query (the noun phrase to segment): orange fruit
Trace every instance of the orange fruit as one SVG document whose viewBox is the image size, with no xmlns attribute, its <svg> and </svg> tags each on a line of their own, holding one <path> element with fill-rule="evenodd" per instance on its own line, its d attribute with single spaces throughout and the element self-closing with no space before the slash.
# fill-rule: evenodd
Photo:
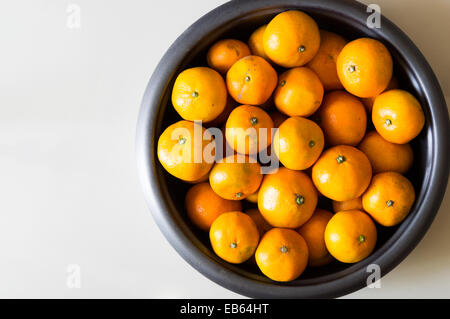
<svg viewBox="0 0 450 319">
<path fill-rule="evenodd" d="M 363 98 L 361 98 L 361 100 L 365 107 L 367 112 L 370 114 L 371 114 L 373 106 L 373 104 L 377 96 L 373 96 L 375 97 Z M 385 91 L 393 89 L 397 89 L 399 88 L 399 84 L 397 78 L 393 75 Z"/>
<path fill-rule="evenodd" d="M 257 264 L 262 273 L 274 281 L 285 282 L 294 280 L 304 272 L 308 262 L 308 247 L 302 236 L 295 231 L 290 229 L 274 228 L 265 233 L 255 252 L 255 256 Z"/>
<path fill-rule="evenodd" d="M 368 38 L 360 38 L 347 43 L 341 51 L 336 62 L 338 76 L 345 89 L 352 94 L 362 98 L 374 97 L 384 91 L 387 87 L 391 79 L 393 71 L 393 63 L 392 58 L 387 48 L 379 41 Z"/>
<path fill-rule="evenodd" d="M 248 45 L 250 49 L 252 55 L 260 56 L 268 61 L 270 61 L 264 50 L 263 40 L 264 32 L 267 26 L 268 25 L 262 25 L 262 26 L 256 29 L 251 35 L 248 41 Z"/>
<path fill-rule="evenodd" d="M 367 117 L 365 109 L 362 103 L 355 97 L 344 91 L 334 91 L 325 95 L 325 97 L 322 105 L 317 112 L 316 115 L 319 125 L 322 129 L 328 144 L 333 145 L 340 145 L 342 144 L 355 146 L 362 140 L 365 134 L 367 125 Z"/>
<path fill-rule="evenodd" d="M 226 140 L 235 151 L 244 154 L 255 154 L 262 150 L 267 148 L 271 143 L 271 131 L 273 127 L 273 122 L 270 116 L 262 109 L 260 107 L 247 105 L 243 105 L 234 109 L 229 116 L 226 125 Z"/>
<path fill-rule="evenodd" d="M 307 243 L 309 254 L 309 259 L 308 264 L 313 267 L 325 265 L 329 263 L 333 260 L 326 247 L 324 237 L 325 229 L 329 221 L 333 216 L 331 212 L 321 209 L 317 209 L 309 220 L 297 230 Z"/>
<path fill-rule="evenodd" d="M 295 10 L 289 10 L 281 13 L 275 16 L 269 23 L 264 31 L 263 40 L 264 50 L 266 54 L 271 60 L 277 64 L 287 68 L 302 66 L 309 62 L 316 54 L 320 45 L 320 35 L 318 27 L 316 23 L 310 16 L 303 12 Z"/>
<path fill-rule="evenodd" d="M 257 105 L 264 104 L 270 97 L 276 86 L 277 80 L 277 73 L 267 61 L 258 56 L 251 55 L 238 60 L 228 71 L 226 77 L 226 82 L 229 93 L 236 101 L 242 104 Z"/>
<path fill-rule="evenodd" d="M 246 211 L 247 215 L 251 217 L 255 224 L 258 229 L 261 238 L 268 230 L 269 230 L 273 228 L 264 218 L 257 208 L 253 208 Z"/>
<path fill-rule="evenodd" d="M 315 161 L 319 158 L 324 146 L 324 136 L 319 126 L 311 120 L 300 117 L 290 117 L 281 124 L 274 136 L 274 150 L 281 163 L 286 167 L 293 170 L 303 170 L 313 165 Z"/>
<path fill-rule="evenodd" d="M 362 197 L 358 197 L 356 198 L 344 201 L 332 201 L 333 212 L 334 211 L 335 212 L 351 210 L 363 210 L 362 201 Z"/>
<path fill-rule="evenodd" d="M 289 117 L 284 114 L 277 111 L 272 111 L 274 112 L 269 113 L 269 115 L 271 118 L 273 122 L 273 127 L 276 128 L 277 128 Z"/>
<path fill-rule="evenodd" d="M 197 129 L 201 135 L 205 134 L 205 128 L 199 125 L 189 121 L 182 120 L 173 124 L 166 128 L 159 138 L 158 142 L 157 151 L 158 159 L 167 172 L 176 177 L 185 181 L 198 181 L 207 175 L 214 163 L 214 154 L 211 154 L 211 158 L 204 156 L 208 153 L 204 149 L 212 145 L 214 147 L 214 141 L 210 141 L 203 139 L 200 145 L 202 149 L 194 149 L 194 130 Z"/>
<path fill-rule="evenodd" d="M 233 109 L 237 107 L 238 103 L 233 99 L 229 96 L 227 96 L 227 101 L 224 110 L 220 113 L 218 117 L 217 117 L 212 121 L 206 123 L 204 124 L 208 127 L 216 127 L 218 128 L 225 123 Z"/>
<path fill-rule="evenodd" d="M 188 217 L 194 225 L 204 231 L 209 231 L 210 228 L 215 219 L 220 215 L 226 212 L 235 211 L 241 211 L 242 207 L 241 202 L 239 201 L 226 200 L 217 195 L 212 189 L 209 184 L 204 182 L 193 186 L 187 192 L 185 200 L 185 205 Z"/>
<path fill-rule="evenodd" d="M 314 165 L 312 171 L 312 179 L 319 192 L 331 199 L 337 201 L 344 201 L 353 199 L 361 196 L 368 186 L 370 182 L 372 174 L 372 169 L 369 161 L 365 154 L 354 147 L 345 145 L 341 145 L 330 148 L 323 153 Z"/>
<path fill-rule="evenodd" d="M 261 173 L 260 165 L 256 162 L 250 162 L 250 158 L 248 156 L 240 155 L 232 155 L 234 156 L 229 156 L 216 163 L 212 169 L 209 176 L 211 187 L 217 194 L 223 198 L 231 200 L 239 200 L 244 199 L 251 194 L 257 191 L 261 183 L 263 177 Z"/>
<path fill-rule="evenodd" d="M 248 46 L 243 42 L 239 40 L 233 39 L 224 39 L 218 41 L 211 46 L 207 53 L 207 63 L 210 67 L 223 74 L 225 74 L 234 63 L 240 59 L 246 56 L 250 55 L 250 50 Z"/>
<path fill-rule="evenodd" d="M 274 227 L 297 228 L 306 222 L 312 215 L 316 207 L 318 198 L 317 192 L 312 183 L 310 178 L 303 172 L 291 170 L 282 166 L 274 173 L 265 175 L 258 193 L 258 206 L 259 210 L 265 219 Z"/>
<path fill-rule="evenodd" d="M 274 99 L 275 105 L 279 111 L 290 116 L 308 116 L 314 113 L 319 107 L 322 102 L 324 91 L 322 84 L 318 76 L 311 70 L 305 67 L 296 67 L 288 70 L 280 75 L 278 85 L 274 93 Z"/>
<path fill-rule="evenodd" d="M 193 181 L 184 181 L 190 184 L 196 184 L 208 181 L 209 179 L 209 170 L 205 175 Z"/>
<path fill-rule="evenodd" d="M 206 67 L 194 67 L 183 71 L 178 76 L 175 81 L 172 92 L 172 103 L 175 109 L 183 119 L 191 121 L 197 120 L 207 122 L 212 121 L 221 114 L 225 107 L 227 99 L 227 92 L 225 82 L 221 75 L 214 70 Z"/>
<path fill-rule="evenodd" d="M 253 254 L 258 244 L 259 238 L 259 232 L 253 220 L 247 215 L 241 212 L 236 211 L 222 214 L 215 220 L 211 226 L 209 235 L 211 244 L 214 251 L 218 256 L 228 262 L 237 264 L 247 261 Z"/>
<path fill-rule="evenodd" d="M 257 203 L 258 199 L 258 192 L 254 192 L 256 193 L 253 193 L 247 196 L 246 199 L 248 201 L 252 203 Z"/>
<path fill-rule="evenodd" d="M 410 211 L 415 199 L 415 194 L 414 187 L 408 179 L 400 174 L 395 172 L 383 172 L 374 176 L 369 187 L 362 197 L 363 209 L 372 216 L 376 222 L 384 226 L 393 226 L 398 224 L 404 220 Z"/>
<path fill-rule="evenodd" d="M 404 174 L 411 168 L 413 161 L 413 152 L 411 146 L 408 144 L 397 144 L 386 141 L 383 137 L 375 131 L 372 131 L 366 134 L 366 135 L 359 145 L 358 148 L 365 153 L 371 163 L 374 174 L 387 171 L 392 171 Z"/>
<path fill-rule="evenodd" d="M 372 120 L 377 131 L 384 139 L 392 143 L 403 144 L 407 143 L 417 136 L 421 131 L 425 122 L 425 117 L 421 105 L 415 97 L 406 91 L 397 89 L 393 89 L 385 92 L 379 95 L 375 100 L 372 112 Z"/>
<path fill-rule="evenodd" d="M 377 238 L 377 232 L 375 224 L 368 215 L 358 210 L 350 210 L 348 211 L 342 211 L 337 213 L 331 218 L 326 227 L 324 236 L 327 249 L 332 256 L 338 260 L 345 263 L 355 263 L 362 260 L 371 254 L 375 246 Z"/>
<path fill-rule="evenodd" d="M 320 46 L 318 51 L 314 58 L 306 65 L 317 74 L 325 90 L 333 90 L 344 89 L 337 75 L 336 62 L 339 54 L 347 42 L 343 37 L 331 32 L 323 30 L 320 30 Z"/>
</svg>

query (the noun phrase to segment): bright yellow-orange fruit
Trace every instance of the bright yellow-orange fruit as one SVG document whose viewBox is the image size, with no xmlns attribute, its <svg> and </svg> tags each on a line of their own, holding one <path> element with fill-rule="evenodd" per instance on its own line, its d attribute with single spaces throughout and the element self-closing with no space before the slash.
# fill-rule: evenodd
<svg viewBox="0 0 450 319">
<path fill-rule="evenodd" d="M 238 105 L 238 104 L 234 99 L 229 96 L 227 96 L 227 100 L 226 105 L 224 109 L 218 117 L 217 117 L 212 121 L 203 124 L 209 128 L 213 127 L 220 128 L 226 121 L 231 113 Z"/>
<path fill-rule="evenodd" d="M 257 191 L 263 178 L 260 165 L 256 162 L 251 160 L 248 156 L 236 154 L 225 158 L 216 163 L 212 169 L 209 176 L 210 184 L 212 188 L 217 194 L 223 198 L 231 200 L 240 200 L 244 199 L 251 194 Z"/>
<path fill-rule="evenodd" d="M 319 192 L 330 199 L 337 201 L 344 201 L 353 199 L 362 195 L 369 185 L 372 175 L 372 169 L 369 161 L 365 154 L 354 147 L 345 145 L 341 145 L 330 148 L 323 153 L 314 165 L 312 171 L 312 179 Z"/>
<path fill-rule="evenodd" d="M 349 145 L 356 146 L 363 138 L 365 134 L 367 125 L 367 117 L 365 109 L 362 103 L 355 97 L 344 91 L 334 91 L 325 95 L 324 101 L 315 116 L 324 133 L 326 142 L 330 145 Z"/>
<path fill-rule="evenodd" d="M 274 227 L 296 228 L 304 224 L 312 215 L 316 207 L 318 198 L 317 192 L 310 178 L 303 172 L 291 170 L 282 166 L 274 173 L 265 175 L 258 193 L 258 206 L 259 210 L 266 220 Z"/>
<path fill-rule="evenodd" d="M 178 76 L 175 81 L 172 92 L 172 103 L 175 109 L 183 119 L 191 121 L 197 120 L 207 122 L 212 121 L 221 114 L 225 107 L 227 100 L 227 92 L 224 80 L 220 74 L 214 70 L 206 67 L 194 67 L 183 71 Z"/>
<path fill-rule="evenodd" d="M 262 26 L 256 29 L 251 35 L 248 41 L 248 45 L 252 54 L 252 55 L 256 55 L 261 57 L 267 60 L 268 61 L 270 61 L 264 50 L 263 40 L 264 32 L 267 26 L 268 25 L 262 25 Z"/>
<path fill-rule="evenodd" d="M 402 144 L 408 143 L 420 133 L 424 125 L 425 121 L 424 113 L 420 104 L 416 98 L 408 92 L 403 90 L 396 89 L 385 92 L 379 95 L 375 100 L 372 112 L 372 121 L 378 133 L 386 140 L 393 143 Z"/>
<path fill-rule="evenodd" d="M 250 55 L 250 50 L 248 46 L 243 42 L 239 40 L 233 39 L 224 39 L 220 40 L 211 46 L 207 53 L 207 62 L 210 67 L 223 74 L 225 74 L 234 63 L 240 59 L 246 56 Z"/>
<path fill-rule="evenodd" d="M 381 172 L 392 171 L 404 174 L 411 168 L 413 161 L 413 152 L 411 146 L 408 144 L 397 144 L 386 141 L 384 138 L 375 131 L 372 131 L 366 134 L 366 135 L 359 145 L 358 148 L 365 153 L 371 163 L 374 175 Z"/>
<path fill-rule="evenodd" d="M 201 147 L 195 150 L 194 143 L 194 134 L 195 127 L 200 133 L 202 137 L 205 132 L 205 128 L 199 125 L 189 121 L 182 120 L 169 126 L 164 131 L 159 138 L 157 152 L 159 161 L 162 165 L 171 175 L 188 182 L 197 182 L 207 175 L 214 163 L 214 154 L 213 150 L 207 157 L 208 153 L 205 149 L 208 148 L 214 150 L 215 146 L 214 140 L 210 141 L 203 139 L 199 145 Z M 196 158 L 195 154 L 199 154 Z"/>
<path fill-rule="evenodd" d="M 320 30 L 320 47 L 314 58 L 306 65 L 317 74 L 322 83 L 325 91 L 342 89 L 343 87 L 337 75 L 336 62 L 339 54 L 347 42 L 344 38 L 337 34 L 324 30 Z"/>
<path fill-rule="evenodd" d="M 242 154 L 255 154 L 262 150 L 266 149 L 271 143 L 271 131 L 273 127 L 273 122 L 270 116 L 262 109 L 260 107 L 247 105 L 243 105 L 234 109 L 231 113 L 226 123 L 226 139 L 230 146 L 236 151 Z"/>
<path fill-rule="evenodd" d="M 291 117 L 284 121 L 277 130 L 274 136 L 274 150 L 281 163 L 287 168 L 295 170 L 303 170 L 313 165 L 320 155 L 324 146 L 324 136 L 319 126 L 311 120 L 300 117 Z"/>
<path fill-rule="evenodd" d="M 384 226 L 395 226 L 404 220 L 410 211 L 415 199 L 415 194 L 414 187 L 408 179 L 400 174 L 395 172 L 384 172 L 374 176 L 369 187 L 362 197 L 362 201 L 364 209 L 367 212 L 380 224 Z"/>
<path fill-rule="evenodd" d="M 252 219 L 247 215 L 241 212 L 229 212 L 222 214 L 215 220 L 211 226 L 209 235 L 211 244 L 214 251 L 218 256 L 228 262 L 238 264 L 246 261 L 253 255 L 258 245 L 259 237 L 258 229 Z"/>
<path fill-rule="evenodd" d="M 253 193 L 246 197 L 246 200 L 252 203 L 257 203 L 258 199 L 258 192 L 254 192 L 256 193 Z"/>
<path fill-rule="evenodd" d="M 319 107 L 322 102 L 324 91 L 323 86 L 318 76 L 311 69 L 304 67 L 300 67 L 296 68 L 293 68 L 281 74 L 279 78 L 278 85 L 274 93 L 274 101 L 278 110 L 283 113 L 290 116 L 304 116 L 306 117 L 314 113 Z"/>
<path fill-rule="evenodd" d="M 316 54 L 320 45 L 320 36 L 319 29 L 315 21 L 308 15 L 303 12 L 295 10 L 291 10 L 280 13 L 271 20 L 265 29 L 263 39 L 264 51 L 271 60 L 279 65 L 288 68 L 296 67 L 304 65 L 310 61 Z"/>
<path fill-rule="evenodd" d="M 325 240 L 326 246 L 330 254 L 339 261 L 346 263 L 356 263 L 368 257 L 372 252 L 375 246 L 377 239 L 377 231 L 374 223 L 368 215 L 358 210 L 351 210 L 349 211 L 342 211 L 335 214 L 328 223 L 325 230 Z"/>
<path fill-rule="evenodd" d="M 185 205 L 188 217 L 194 225 L 204 231 L 209 231 L 212 224 L 217 217 L 224 213 L 232 211 L 242 211 L 242 206 L 240 201 L 235 201 L 223 199 L 214 192 L 208 183 L 201 183 L 193 186 L 187 192 L 185 200 Z"/>
<path fill-rule="evenodd" d="M 324 237 L 325 229 L 329 221 L 333 216 L 331 212 L 321 209 L 317 209 L 314 213 L 312 217 L 302 226 L 297 230 L 302 236 L 305 240 L 308 246 L 309 256 L 309 260 L 308 264 L 313 267 L 322 266 L 327 264 L 331 262 L 333 258 L 329 253 L 326 247 L 325 241 Z"/>
<path fill-rule="evenodd" d="M 392 58 L 387 48 L 379 41 L 368 38 L 359 38 L 348 43 L 341 51 L 337 60 L 337 70 L 338 76 L 342 84 L 347 91 L 356 96 L 363 98 L 373 97 L 378 95 L 386 89 L 391 79 L 393 71 L 393 63 Z"/>
<path fill-rule="evenodd" d="M 368 114 L 370 115 L 372 113 L 373 105 L 374 102 L 377 96 L 373 96 L 375 97 L 363 98 L 361 98 L 361 101 L 364 105 Z M 399 84 L 397 78 L 393 75 L 385 91 L 393 89 L 397 89 L 399 88 Z"/>
<path fill-rule="evenodd" d="M 262 273 L 274 281 L 285 282 L 294 280 L 304 272 L 308 262 L 308 247 L 302 236 L 295 231 L 290 229 L 273 228 L 264 235 L 259 244 L 255 253 L 256 262 Z"/>
<path fill-rule="evenodd" d="M 236 101 L 242 104 L 257 105 L 264 104 L 270 97 L 277 84 L 277 73 L 269 63 L 264 59 L 258 56 L 250 55 L 239 60 L 227 71 L 226 82 L 229 93 Z"/>
<path fill-rule="evenodd" d="M 362 197 L 358 197 L 356 198 L 344 201 L 332 201 L 333 212 L 334 211 L 335 212 L 351 210 L 363 210 L 362 201 Z"/>
</svg>

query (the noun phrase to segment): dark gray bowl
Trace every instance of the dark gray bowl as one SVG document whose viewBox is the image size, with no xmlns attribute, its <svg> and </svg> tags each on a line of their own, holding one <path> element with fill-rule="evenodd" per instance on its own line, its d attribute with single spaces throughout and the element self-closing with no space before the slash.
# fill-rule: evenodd
<svg viewBox="0 0 450 319">
<path fill-rule="evenodd" d="M 374 263 L 380 266 L 382 275 L 388 273 L 406 257 L 423 237 L 436 215 L 446 188 L 449 174 L 449 118 L 445 101 L 438 82 L 427 61 L 409 38 L 391 22 L 383 17 L 380 29 L 369 29 L 366 25 L 367 14 L 366 6 L 354 1 L 312 0 L 236 0 L 225 4 L 205 15 L 185 31 L 170 47 L 154 71 L 144 95 L 138 121 L 136 142 L 137 162 L 140 178 L 147 203 L 159 228 L 179 254 L 196 269 L 213 281 L 235 292 L 252 297 L 281 298 L 324 298 L 341 296 L 365 287 L 368 274 L 367 266 Z M 355 264 L 334 263 L 318 269 L 309 268 L 297 280 L 287 283 L 274 282 L 263 276 L 251 261 L 240 265 L 232 265 L 220 259 L 212 252 L 207 235 L 198 231 L 188 222 L 183 205 L 185 193 L 189 186 L 168 175 L 157 160 L 156 151 L 157 140 L 163 129 L 173 122 L 180 120 L 170 103 L 171 90 L 175 77 L 185 68 L 197 65 L 205 65 L 205 52 L 212 43 L 220 38 L 227 37 L 239 38 L 245 41 L 255 28 L 269 21 L 275 14 L 289 9 L 298 9 L 306 12 L 316 19 L 320 27 L 344 35 L 350 39 L 363 36 L 379 39 L 388 46 L 394 58 L 396 75 L 402 88 L 409 90 L 421 101 L 426 117 L 426 124 L 421 134 L 412 144 L 415 156 L 414 167 L 408 176 L 416 187 L 417 199 L 411 213 L 401 225 L 391 228 L 378 227 L 379 239 L 374 253 L 363 261 Z"/>
</svg>

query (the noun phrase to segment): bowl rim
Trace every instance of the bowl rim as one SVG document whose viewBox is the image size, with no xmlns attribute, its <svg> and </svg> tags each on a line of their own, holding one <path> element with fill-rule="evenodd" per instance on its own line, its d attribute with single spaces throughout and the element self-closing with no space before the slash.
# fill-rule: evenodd
<svg viewBox="0 0 450 319">
<path fill-rule="evenodd" d="M 292 8 L 306 11 L 316 9 L 333 12 L 345 12 L 345 16 L 360 23 L 367 20 L 366 5 L 352 0 L 277 0 L 234 0 L 220 6 L 203 16 L 182 33 L 169 48 L 156 67 L 146 88 L 142 101 L 137 123 L 135 144 L 138 173 L 146 202 L 161 232 L 180 255 L 192 266 L 209 279 L 230 290 L 249 297 L 266 298 L 329 298 L 341 296 L 363 288 L 366 284 L 367 266 L 371 264 L 379 264 L 382 277 L 393 269 L 415 248 L 430 226 L 436 215 L 445 192 L 449 174 L 449 118 L 445 100 L 438 81 L 430 66 L 422 54 L 406 34 L 385 17 L 381 16 L 382 29 L 371 29 L 375 36 L 389 39 L 400 52 L 408 51 L 408 66 L 413 72 L 429 106 L 431 138 L 426 139 L 431 142 L 432 158 L 424 177 L 424 186 L 420 197 L 427 198 L 427 202 L 422 201 L 416 203 L 417 214 L 408 223 L 404 223 L 381 248 L 364 260 L 336 273 L 320 277 L 322 282 L 307 279 L 300 286 L 278 283 L 270 280 L 262 281 L 219 260 L 203 249 L 202 245 L 185 224 L 176 220 L 177 211 L 171 200 L 165 201 L 168 191 L 166 185 L 162 182 L 154 149 L 157 138 L 155 134 L 160 124 L 157 116 L 162 100 L 162 94 L 175 75 L 175 71 L 195 45 L 212 30 L 218 29 L 229 21 L 241 19 L 253 12 L 265 9 L 276 9 L 282 11 Z"/>
</svg>

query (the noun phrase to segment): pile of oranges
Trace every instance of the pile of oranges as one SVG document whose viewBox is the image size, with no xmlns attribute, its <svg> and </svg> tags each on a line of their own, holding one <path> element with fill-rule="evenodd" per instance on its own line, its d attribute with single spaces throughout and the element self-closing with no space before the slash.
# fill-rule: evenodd
<svg viewBox="0 0 450 319">
<path fill-rule="evenodd" d="M 179 74 L 172 89 L 172 104 L 182 119 L 166 128 L 159 138 L 157 151 L 159 160 L 168 173 L 192 185 L 186 194 L 185 203 L 188 218 L 195 226 L 209 234 L 212 249 L 223 260 L 236 264 L 254 260 L 262 273 L 273 280 L 285 282 L 296 279 L 307 267 L 319 267 L 336 260 L 345 263 L 355 263 L 371 255 L 377 240 L 376 222 L 382 227 L 396 226 L 406 218 L 416 198 L 412 183 L 403 175 L 412 167 L 413 151 L 408 143 L 422 131 L 425 119 L 421 105 L 413 95 L 399 88 L 393 73 L 393 62 L 390 52 L 380 41 L 368 38 L 360 38 L 349 42 L 340 35 L 320 29 L 310 16 L 300 11 L 292 10 L 279 13 L 267 24 L 256 29 L 246 43 L 235 39 L 223 39 L 213 44 L 207 52 L 206 66 L 189 68 Z M 263 171 L 262 153 L 277 159 L 282 166 Z M 330 198 L 334 212 L 318 207 L 319 196 Z M 223 135 L 211 134 L 208 128 L 219 127 Z M 226 157 L 217 158 L 222 149 L 231 150 Z M 213 155 L 213 160 L 204 158 L 208 152 Z"/>
</svg>

